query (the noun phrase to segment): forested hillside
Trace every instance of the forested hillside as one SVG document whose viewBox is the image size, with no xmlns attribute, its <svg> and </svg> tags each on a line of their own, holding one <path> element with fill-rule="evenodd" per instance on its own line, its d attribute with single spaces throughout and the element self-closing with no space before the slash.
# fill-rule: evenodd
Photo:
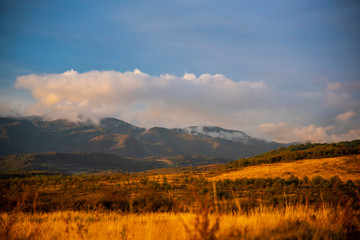
<svg viewBox="0 0 360 240">
<path fill-rule="evenodd" d="M 304 159 L 315 159 L 333 157 L 348 155 L 353 154 L 360 154 L 360 140 L 354 140 L 350 142 L 343 142 L 327 144 L 311 143 L 306 144 L 292 145 L 288 147 L 281 147 L 276 150 L 273 150 L 269 152 L 255 156 L 255 157 L 236 160 L 237 161 L 232 161 L 224 166 L 225 169 L 234 169 L 239 167 L 243 167 L 261 164 L 264 163 L 270 163 L 281 162 L 294 161 Z"/>
</svg>

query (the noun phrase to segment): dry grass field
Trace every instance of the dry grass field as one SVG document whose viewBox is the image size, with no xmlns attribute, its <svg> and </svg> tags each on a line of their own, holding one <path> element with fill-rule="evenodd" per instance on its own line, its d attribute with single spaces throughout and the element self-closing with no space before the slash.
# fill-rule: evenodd
<svg viewBox="0 0 360 240">
<path fill-rule="evenodd" d="M 126 239 L 133 240 L 154 239 L 158 240 L 169 239 L 269 239 L 343 239 L 348 236 L 349 226 L 360 228 L 360 222 L 350 216 L 351 214 L 345 209 L 334 211 L 325 207 L 318 210 L 308 209 L 304 206 L 288 206 L 284 209 L 264 208 L 259 208 L 247 214 L 210 214 L 204 210 L 198 214 L 186 213 L 158 213 L 136 214 L 122 214 L 114 212 L 77 212 L 71 211 L 29 214 L 25 213 L 1 213 L 1 239 L 92 239 L 98 240 L 107 239 Z"/>
<path fill-rule="evenodd" d="M 4 189 L 0 197 L 7 197 L 5 201 L 19 204 L 12 210 L 8 205 L 8 210 L 0 212 L 0 239 L 97 239 L 126 239 L 130 240 L 151 239 L 183 239 L 187 240 L 220 239 L 360 239 L 360 212 L 359 207 L 360 155 L 350 155 L 342 157 L 302 160 L 243 167 L 233 171 L 223 172 L 217 171 L 167 175 L 156 174 L 136 175 L 119 175 L 67 176 L 32 177 L 21 179 L 3 180 L 2 185 Z M 306 176 L 310 179 L 306 182 L 301 179 Z M 327 180 L 321 180 L 315 176 L 320 176 Z M 336 180 L 335 175 L 339 176 L 341 180 Z M 20 198 L 12 199 L 14 194 Z M 233 182 L 223 179 L 238 180 Z M 300 178 L 295 180 L 291 175 Z M 296 184 L 290 181 L 296 180 Z"/>
<path fill-rule="evenodd" d="M 360 181 L 360 155 L 349 155 L 340 157 L 317 159 L 308 159 L 285 163 L 284 162 L 258 165 L 245 167 L 238 170 L 229 172 L 210 178 L 210 180 L 228 179 L 233 180 L 239 178 L 273 178 L 277 177 L 284 178 L 288 178 L 291 174 L 301 179 L 306 176 L 311 179 L 316 176 L 320 176 L 324 178 L 329 179 L 335 175 L 339 176 L 342 181 L 352 180 L 353 181 Z"/>
</svg>

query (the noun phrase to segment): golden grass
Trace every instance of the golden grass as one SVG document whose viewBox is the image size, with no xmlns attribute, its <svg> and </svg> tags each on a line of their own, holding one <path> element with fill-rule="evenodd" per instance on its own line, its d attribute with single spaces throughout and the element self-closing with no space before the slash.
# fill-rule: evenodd
<svg viewBox="0 0 360 240">
<path fill-rule="evenodd" d="M 29 214 L 20 212 L 16 213 L 0 213 L 1 223 L 0 239 L 94 239 L 98 240 L 107 239 L 126 239 L 133 240 L 154 239 L 158 240 L 167 239 L 293 239 L 342 239 L 347 233 L 346 227 L 350 225 L 360 230 L 360 223 L 348 216 L 349 212 L 343 209 L 332 210 L 325 208 L 318 210 L 308 209 L 304 206 L 289 206 L 283 209 L 259 208 L 247 214 L 241 214 L 205 215 L 205 220 L 209 220 L 207 226 L 204 219 L 198 219 L 198 215 L 190 213 L 151 213 L 138 215 L 134 214 L 124 214 L 112 212 L 78 212 L 70 211 L 62 212 Z M 219 228 L 214 227 L 218 219 Z"/>
<path fill-rule="evenodd" d="M 145 239 L 185 239 L 189 240 L 212 239 L 339 239 L 359 237 L 360 232 L 359 211 L 355 212 L 346 207 L 333 209 L 324 206 L 320 209 L 316 209 L 305 206 L 290 206 L 274 208 L 261 206 L 247 213 L 242 212 L 235 214 L 209 214 L 209 210 L 205 205 L 199 208 L 199 213 L 165 213 L 125 214 L 117 212 L 107 212 L 103 211 L 83 212 L 70 211 L 47 213 L 24 213 L 20 211 L 20 207 L 9 213 L 0 213 L 0 239 L 94 239 L 98 240 L 107 239 L 126 239 L 130 240 Z M 289 163 L 277 163 L 252 166 L 207 179 L 210 180 L 245 178 L 257 178 L 276 177 L 287 178 L 291 174 L 300 178 L 307 176 L 311 179 L 319 175 L 327 179 L 337 174 L 342 181 L 353 180 L 360 180 L 360 155 L 333 158 L 301 160 Z M 163 176 L 156 175 L 151 177 L 161 180 Z M 23 195 L 23 202 L 27 197 Z"/>
<path fill-rule="evenodd" d="M 286 163 L 274 163 L 245 167 L 238 170 L 229 172 L 210 178 L 210 180 L 230 179 L 233 180 L 239 178 L 273 178 L 277 177 L 284 178 L 288 178 L 291 174 L 301 179 L 305 176 L 309 177 L 311 179 L 316 176 L 321 176 L 324 178 L 328 179 L 336 175 L 338 175 L 342 181 L 352 180 L 355 181 L 360 181 L 360 155 L 350 155 L 348 156 L 319 159 L 310 159 L 302 160 Z"/>
</svg>

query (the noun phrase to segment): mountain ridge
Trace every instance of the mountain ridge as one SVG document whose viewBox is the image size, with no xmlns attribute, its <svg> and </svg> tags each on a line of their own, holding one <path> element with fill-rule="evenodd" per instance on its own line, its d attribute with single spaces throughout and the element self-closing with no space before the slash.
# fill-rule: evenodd
<svg viewBox="0 0 360 240">
<path fill-rule="evenodd" d="M 33 117 L 29 118 L 0 118 L 0 156 L 16 154 L 23 154 L 47 152 L 101 152 L 115 154 L 125 157 L 143 158 L 151 156 L 204 155 L 211 157 L 234 159 L 245 157 L 249 157 L 272 150 L 284 145 L 276 142 L 269 142 L 251 137 L 242 131 L 224 129 L 219 127 L 198 127 L 194 126 L 183 129 L 171 129 L 160 127 L 155 127 L 148 129 L 138 127 L 118 119 L 112 118 L 105 118 L 100 121 L 98 125 L 93 123 L 73 122 L 67 120 L 61 119 L 49 121 L 45 120 L 40 117 Z"/>
</svg>

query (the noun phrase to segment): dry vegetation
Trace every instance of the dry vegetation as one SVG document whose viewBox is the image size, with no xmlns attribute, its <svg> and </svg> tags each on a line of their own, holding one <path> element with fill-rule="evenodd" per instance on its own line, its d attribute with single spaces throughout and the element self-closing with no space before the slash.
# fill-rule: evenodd
<svg viewBox="0 0 360 240">
<path fill-rule="evenodd" d="M 195 214 L 191 213 L 158 213 L 136 214 L 124 214 L 113 212 L 82 212 L 68 211 L 48 213 L 19 213 L 13 214 L 1 213 L 1 230 L 0 235 L 2 239 L 128 239 L 155 239 L 159 240 L 166 239 L 347 239 L 354 239 L 360 235 L 351 232 L 353 228 L 360 228 L 359 219 L 354 218 L 352 213 L 344 209 L 333 210 L 325 207 L 317 210 L 307 208 L 303 206 L 288 206 L 284 209 L 272 208 L 258 208 L 246 214 L 209 214 L 208 212 Z"/>
<path fill-rule="evenodd" d="M 353 181 L 360 181 L 360 155 L 350 155 L 348 156 L 318 159 L 310 159 L 300 160 L 293 162 L 284 162 L 258 165 L 245 167 L 238 170 L 222 174 L 212 178 L 210 180 L 229 179 L 233 180 L 239 178 L 273 178 L 278 177 L 283 178 L 287 178 L 292 175 L 301 179 L 306 176 L 311 179 L 318 176 L 328 179 L 336 175 L 339 176 L 342 181 L 352 180 Z"/>
<path fill-rule="evenodd" d="M 185 172 L 172 175 L 130 174 L 63 175 L 16 175 L 0 180 L 0 239 L 130 239 L 185 239 L 189 240 L 216 239 L 360 239 L 360 155 L 350 155 L 335 158 L 309 159 L 285 162 L 266 163 L 222 170 L 211 168 L 209 172 Z"/>
</svg>

